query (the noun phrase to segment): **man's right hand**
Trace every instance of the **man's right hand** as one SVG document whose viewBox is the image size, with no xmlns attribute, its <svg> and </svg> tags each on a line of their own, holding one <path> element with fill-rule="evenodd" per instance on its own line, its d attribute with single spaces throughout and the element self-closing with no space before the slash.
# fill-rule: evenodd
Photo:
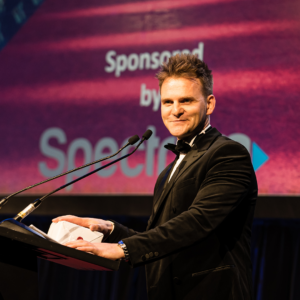
<svg viewBox="0 0 300 300">
<path fill-rule="evenodd" d="M 98 231 L 104 234 L 104 240 L 107 238 L 113 229 L 113 224 L 112 222 L 94 218 L 82 218 L 75 216 L 71 215 L 67 215 L 65 216 L 61 216 L 56 218 L 51 221 L 55 223 L 62 221 L 65 221 L 76 224 L 80 226 L 88 228 L 92 231 Z"/>
</svg>

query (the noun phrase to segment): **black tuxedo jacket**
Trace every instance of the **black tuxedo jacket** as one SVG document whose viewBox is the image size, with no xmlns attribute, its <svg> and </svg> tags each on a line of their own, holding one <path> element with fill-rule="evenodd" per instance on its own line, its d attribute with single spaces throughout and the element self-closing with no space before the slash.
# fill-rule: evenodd
<svg viewBox="0 0 300 300">
<path fill-rule="evenodd" d="M 132 266 L 146 265 L 146 275 L 148 295 L 150 300 L 169 299 L 234 300 L 252 300 L 252 292 L 250 249 L 251 227 L 255 204 L 257 196 L 257 184 L 249 153 L 242 145 L 223 136 L 214 127 L 205 134 L 198 136 L 192 149 L 185 157 L 169 181 L 168 177 L 175 162 L 169 165 L 159 176 L 155 186 L 153 208 L 146 232 L 138 233 L 115 222 L 115 228 L 107 242 L 116 242 L 122 239 L 128 248 L 130 256 L 130 262 Z"/>
</svg>

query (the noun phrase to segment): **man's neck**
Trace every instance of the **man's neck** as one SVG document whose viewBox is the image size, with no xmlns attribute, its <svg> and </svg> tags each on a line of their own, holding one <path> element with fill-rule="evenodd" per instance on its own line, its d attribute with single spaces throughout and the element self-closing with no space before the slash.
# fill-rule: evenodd
<svg viewBox="0 0 300 300">
<path fill-rule="evenodd" d="M 183 138 L 181 139 L 187 143 L 190 143 L 195 137 L 196 136 L 198 135 L 210 125 L 210 120 L 211 119 L 207 118 L 203 127 L 198 130 L 199 129 L 192 131 L 194 132 L 189 135 L 189 136 Z M 178 137 L 177 140 L 180 140 Z"/>
</svg>

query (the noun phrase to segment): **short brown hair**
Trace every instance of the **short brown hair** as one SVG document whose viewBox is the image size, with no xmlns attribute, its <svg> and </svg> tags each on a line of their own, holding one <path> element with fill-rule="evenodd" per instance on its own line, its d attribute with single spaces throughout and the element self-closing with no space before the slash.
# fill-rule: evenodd
<svg viewBox="0 0 300 300">
<path fill-rule="evenodd" d="M 191 78 L 189 79 L 195 78 L 199 78 L 202 84 L 203 88 L 203 94 L 206 98 L 213 93 L 213 81 L 212 72 L 204 62 L 199 59 L 196 55 L 188 54 L 177 54 L 177 55 L 170 57 L 167 63 L 163 63 L 160 70 L 156 75 L 156 77 L 159 81 L 160 89 L 165 79 L 169 77 L 178 77 Z"/>
</svg>

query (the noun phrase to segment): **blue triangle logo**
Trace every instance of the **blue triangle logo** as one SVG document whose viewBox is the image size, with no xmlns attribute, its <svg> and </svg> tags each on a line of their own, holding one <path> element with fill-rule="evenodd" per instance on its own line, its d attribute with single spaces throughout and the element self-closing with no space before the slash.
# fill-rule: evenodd
<svg viewBox="0 0 300 300">
<path fill-rule="evenodd" d="M 252 144 L 252 161 L 254 169 L 254 171 L 257 171 L 269 158 L 267 154 L 254 142 Z"/>
</svg>

